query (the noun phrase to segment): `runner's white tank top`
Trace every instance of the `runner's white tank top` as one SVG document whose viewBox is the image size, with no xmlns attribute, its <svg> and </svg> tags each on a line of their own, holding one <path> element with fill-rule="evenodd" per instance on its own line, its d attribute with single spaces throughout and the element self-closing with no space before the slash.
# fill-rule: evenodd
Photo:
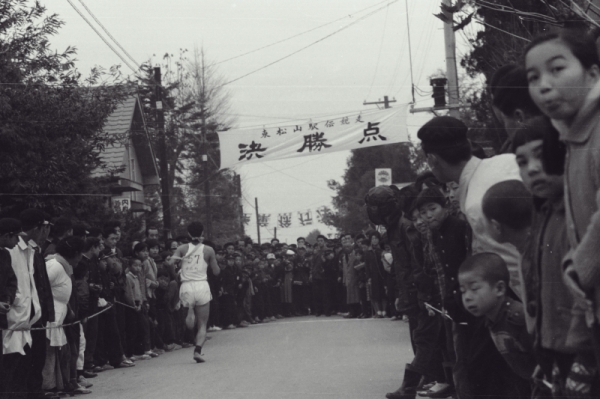
<svg viewBox="0 0 600 399">
<path fill-rule="evenodd" d="M 181 282 L 192 281 L 207 281 L 207 268 L 208 266 L 204 259 L 204 245 L 202 244 L 194 245 L 190 243 L 188 246 L 188 250 L 186 254 L 182 259 L 181 274 Z"/>
</svg>

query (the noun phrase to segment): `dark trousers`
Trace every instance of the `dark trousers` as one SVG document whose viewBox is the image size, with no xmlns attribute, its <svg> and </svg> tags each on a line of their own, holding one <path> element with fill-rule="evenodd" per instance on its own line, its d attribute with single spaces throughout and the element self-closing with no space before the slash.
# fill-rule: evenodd
<svg viewBox="0 0 600 399">
<path fill-rule="evenodd" d="M 345 312 L 349 310 L 346 303 L 346 289 L 344 285 L 340 282 L 334 282 L 334 311 L 339 312 Z"/>
<path fill-rule="evenodd" d="M 456 356 L 456 361 L 453 372 L 454 380 L 458 395 L 462 399 L 480 398 L 493 399 L 528 398 L 532 395 L 529 381 L 522 379 L 512 371 L 504 359 L 497 350 L 488 330 L 485 326 L 484 318 L 477 319 L 470 317 L 467 325 L 454 324 L 454 337 Z"/>
<path fill-rule="evenodd" d="M 329 280 L 321 279 L 314 279 L 312 287 L 312 293 L 314 313 L 318 315 L 323 314 L 327 315 L 331 314 L 331 283 Z"/>
<path fill-rule="evenodd" d="M 221 325 L 221 297 L 218 297 L 218 294 L 214 293 L 212 294 L 213 298 L 209 304 L 210 309 L 208 322 L 207 325 L 208 327 L 217 326 Z"/>
<path fill-rule="evenodd" d="M 79 355 L 80 333 L 80 325 L 75 325 L 64 328 L 67 339 L 67 344 L 70 350 L 69 355 L 70 355 L 68 367 L 70 380 L 77 379 L 77 362 Z"/>
<path fill-rule="evenodd" d="M 26 398 L 28 390 L 28 377 L 32 359 L 31 348 L 27 345 L 24 349 L 26 355 L 23 355 L 16 353 L 7 354 L 2 356 L 0 371 L 0 398 L 4 399 L 21 398 Z"/>
<path fill-rule="evenodd" d="M 230 294 L 224 294 L 220 297 L 221 313 L 221 322 L 223 327 L 226 327 L 230 325 L 236 325 L 237 323 L 236 310 L 236 306 L 234 297 Z"/>
<path fill-rule="evenodd" d="M 292 301 L 294 313 L 301 314 L 308 314 L 310 305 L 309 303 L 310 299 L 309 296 L 310 294 L 308 285 L 305 284 L 301 285 L 292 285 Z"/>
<path fill-rule="evenodd" d="M 127 307 L 125 310 L 126 318 L 126 336 L 127 340 L 126 351 L 125 353 L 128 358 L 134 355 L 140 355 L 150 350 L 150 340 L 148 326 L 147 316 L 144 316 L 143 311 L 136 311 Z"/>
<path fill-rule="evenodd" d="M 168 345 L 172 344 L 175 340 L 174 335 L 174 328 L 172 319 L 171 314 L 167 308 L 161 308 L 156 310 L 157 321 L 158 323 L 157 332 L 162 339 L 164 343 Z M 211 311 L 212 314 L 212 308 Z"/>
<path fill-rule="evenodd" d="M 88 320 L 84 325 L 84 333 L 86 340 L 86 345 L 84 357 L 84 369 L 89 369 L 93 366 L 94 354 L 96 349 L 98 333 L 98 325 L 99 315 Z"/>
<path fill-rule="evenodd" d="M 8 399 L 19 398 L 44 398 L 44 393 L 42 388 L 43 380 L 42 373 L 46 358 L 46 334 L 45 330 L 37 330 L 31 331 L 32 341 L 32 346 L 27 345 L 24 349 L 25 355 L 14 353 L 6 355 L 2 355 L 1 359 L 0 374 L 0 397 Z"/>
<path fill-rule="evenodd" d="M 443 359 L 442 352 L 445 346 L 445 334 L 442 317 L 438 315 L 430 316 L 426 310 L 420 310 L 417 316 L 417 325 L 413 332 L 413 339 L 415 351 L 415 356 L 411 364 L 411 369 L 422 375 L 428 376 L 434 381 L 443 381 L 445 378 L 442 366 Z"/>
<path fill-rule="evenodd" d="M 271 308 L 271 316 L 273 316 L 282 315 L 281 296 L 281 287 L 278 286 L 274 287 L 272 286 L 268 288 L 269 292 Z"/>
<path fill-rule="evenodd" d="M 265 302 L 266 291 L 263 285 L 256 285 L 257 291 L 252 297 L 252 317 L 262 320 L 266 317 Z"/>
<path fill-rule="evenodd" d="M 122 357 L 124 352 L 122 347 L 119 329 L 117 322 L 116 310 L 114 306 L 112 308 L 103 313 L 99 317 L 100 319 L 98 325 L 98 337 L 95 358 L 95 365 L 103 365 L 108 362 L 112 365 L 117 365 L 121 363 Z"/>
</svg>

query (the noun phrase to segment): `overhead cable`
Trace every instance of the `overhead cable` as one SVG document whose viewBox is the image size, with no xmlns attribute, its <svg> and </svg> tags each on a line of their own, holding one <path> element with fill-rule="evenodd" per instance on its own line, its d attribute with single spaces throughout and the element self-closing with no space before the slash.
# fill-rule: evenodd
<svg viewBox="0 0 600 399">
<path fill-rule="evenodd" d="M 355 21 L 305 46 L 287 55 L 265 65 L 261 67 L 224 83 L 221 85 L 223 86 L 227 85 L 267 68 L 303 51 L 304 50 L 327 39 L 332 36 L 346 29 L 371 16 L 382 10 L 392 4 L 399 0 L 393 0 L 385 5 L 361 17 Z"/>
</svg>

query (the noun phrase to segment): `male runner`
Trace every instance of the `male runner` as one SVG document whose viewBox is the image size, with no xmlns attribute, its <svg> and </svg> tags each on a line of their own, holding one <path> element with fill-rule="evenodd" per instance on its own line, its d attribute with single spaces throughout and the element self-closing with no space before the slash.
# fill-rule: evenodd
<svg viewBox="0 0 600 399">
<path fill-rule="evenodd" d="M 191 242 L 178 247 L 168 263 L 174 264 L 176 260 L 181 260 L 180 280 L 182 284 L 180 288 L 180 300 L 183 306 L 188 308 L 188 314 L 186 318 L 186 325 L 188 329 L 198 328 L 195 340 L 195 348 L 193 358 L 198 364 L 205 361 L 201 356 L 202 346 L 206 340 L 207 323 L 209 316 L 210 302 L 212 298 L 207 278 L 207 270 L 209 263 L 215 276 L 221 272 L 217 263 L 214 250 L 210 247 L 203 245 L 203 225 L 199 222 L 192 222 L 187 229 Z"/>
</svg>

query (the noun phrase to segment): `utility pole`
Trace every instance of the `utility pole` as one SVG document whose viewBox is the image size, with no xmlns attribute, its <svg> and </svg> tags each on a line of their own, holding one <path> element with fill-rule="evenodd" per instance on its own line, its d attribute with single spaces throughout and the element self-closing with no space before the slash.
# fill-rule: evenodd
<svg viewBox="0 0 600 399">
<path fill-rule="evenodd" d="M 234 177 L 234 182 L 239 201 L 239 210 L 240 226 L 241 236 L 243 237 L 245 234 L 243 206 L 243 200 L 241 186 L 241 177 L 239 174 L 235 174 Z"/>
<path fill-rule="evenodd" d="M 206 234 L 207 239 L 211 240 L 212 236 L 212 228 L 210 206 L 211 208 L 210 195 L 210 178 L 208 158 L 208 145 L 206 123 L 206 117 L 205 115 L 206 109 L 203 103 L 202 108 L 202 143 L 203 145 L 202 158 L 204 169 L 204 180 L 205 212 Z"/>
<path fill-rule="evenodd" d="M 165 241 L 171 238 L 171 208 L 170 199 L 168 162 L 167 155 L 166 134 L 164 126 L 164 113 L 162 101 L 161 71 L 160 67 L 154 67 L 154 106 L 157 124 L 159 141 L 160 144 L 158 149 L 160 172 L 161 199 L 163 214 L 164 237 Z"/>
<path fill-rule="evenodd" d="M 448 81 L 448 91 L 449 116 L 459 118 L 460 113 L 458 108 L 459 102 L 458 77 L 456 63 L 456 46 L 454 30 L 454 17 L 453 12 L 449 11 L 452 6 L 452 0 L 442 0 L 442 12 L 445 18 L 444 25 L 445 50 L 446 58 L 446 73 Z"/>
<path fill-rule="evenodd" d="M 445 103 L 445 91 L 443 78 L 431 79 L 431 84 L 434 91 L 434 97 L 436 104 L 434 107 L 417 108 L 411 107 L 410 113 L 425 112 L 435 112 L 439 110 L 449 110 L 449 116 L 459 118 L 460 114 L 459 110 L 462 106 L 459 103 L 458 77 L 456 63 L 456 44 L 454 30 L 454 9 L 452 4 L 452 0 L 442 0 L 442 13 L 435 16 L 441 19 L 444 24 L 444 35 L 446 63 L 446 72 L 448 99 L 448 104 Z M 462 3 L 459 0 L 459 8 Z M 438 105 L 438 102 L 443 103 Z"/>
<path fill-rule="evenodd" d="M 392 103 L 396 102 L 396 101 L 395 97 L 393 100 L 389 100 L 388 96 L 384 96 L 384 100 L 383 101 L 369 102 L 364 101 L 363 104 L 364 105 L 375 105 L 384 104 L 384 108 L 387 109 L 392 107 L 390 107 L 390 103 Z"/>
<path fill-rule="evenodd" d="M 277 227 L 274 227 L 274 237 L 276 240 L 277 236 Z"/>
<path fill-rule="evenodd" d="M 257 237 L 258 241 L 256 241 L 260 244 L 261 241 L 260 236 L 260 229 L 259 214 L 258 201 L 256 197 L 255 198 L 255 207 L 256 217 L 257 233 Z"/>
</svg>

